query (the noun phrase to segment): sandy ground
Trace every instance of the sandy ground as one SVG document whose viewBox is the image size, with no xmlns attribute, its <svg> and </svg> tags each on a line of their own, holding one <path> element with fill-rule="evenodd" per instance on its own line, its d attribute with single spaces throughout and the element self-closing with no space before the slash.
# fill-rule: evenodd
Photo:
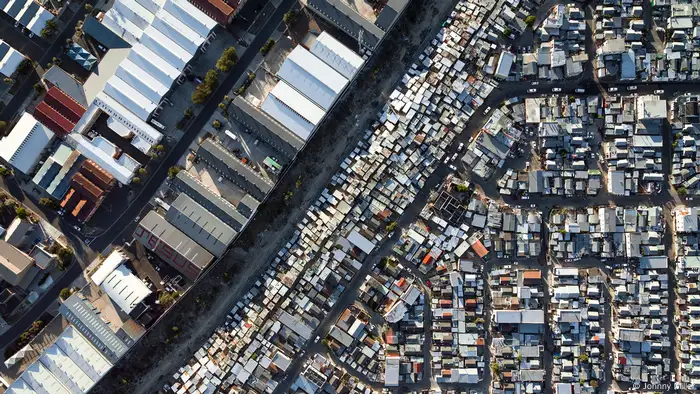
<svg viewBox="0 0 700 394">
<path fill-rule="evenodd" d="M 427 44 L 454 6 L 455 1 L 427 1 L 413 0 L 392 32 L 352 86 L 323 123 L 311 143 L 300 155 L 266 203 L 261 206 L 253 221 L 237 240 L 235 246 L 170 312 L 93 389 L 92 393 L 151 393 L 161 388 L 171 374 L 186 362 L 223 320 L 230 309 L 249 289 L 251 284 L 268 266 L 282 246 L 287 242 L 309 205 L 313 203 L 347 154 L 353 149 L 368 125 L 372 122 L 391 91 L 417 53 L 417 49 Z M 284 202 L 284 193 L 294 191 L 291 201 Z M 180 334 L 173 338 L 171 326 L 178 326 Z M 229 284 L 223 280 L 224 271 L 233 279 Z M 295 183 L 301 176 L 302 186 L 297 190 Z"/>
</svg>

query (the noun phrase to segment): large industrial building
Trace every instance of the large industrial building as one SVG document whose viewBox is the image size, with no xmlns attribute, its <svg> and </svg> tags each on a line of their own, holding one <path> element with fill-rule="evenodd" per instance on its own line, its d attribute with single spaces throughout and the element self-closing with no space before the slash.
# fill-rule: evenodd
<svg viewBox="0 0 700 394">
<path fill-rule="evenodd" d="M 220 196 L 196 179 L 186 171 L 180 171 L 172 182 L 173 187 L 178 191 L 187 195 L 211 212 L 236 231 L 240 232 L 249 219 L 231 203 Z"/>
<path fill-rule="evenodd" d="M 368 19 L 366 15 L 362 15 L 356 7 L 350 5 L 347 1 L 341 0 L 301 0 L 301 3 L 325 20 L 339 28 L 350 36 L 358 41 L 360 46 L 371 50 L 375 50 L 388 31 L 390 30 L 398 18 L 403 12 L 409 0 L 388 0 L 376 16 L 372 11 L 373 20 Z"/>
<path fill-rule="evenodd" d="M 54 139 L 54 133 L 30 114 L 25 112 L 14 127 L 9 134 L 0 140 L 0 157 L 7 161 L 11 165 L 19 171 L 25 174 L 30 174 L 40 160 L 43 153 Z"/>
<path fill-rule="evenodd" d="M 283 62 L 277 74 L 280 80 L 261 102 L 259 114 L 255 106 L 261 101 L 253 97 L 254 104 L 247 103 L 242 99 L 234 100 L 233 116 L 242 123 L 246 129 L 256 134 L 286 156 L 292 158 L 309 138 L 364 62 L 362 58 L 324 31 L 317 37 L 310 50 L 298 45 Z"/>
<path fill-rule="evenodd" d="M 134 233 L 134 238 L 189 279 L 194 281 L 212 261 L 214 256 L 154 211 L 150 211 L 140 222 Z"/>
<path fill-rule="evenodd" d="M 85 85 L 86 97 L 91 104 L 82 120 L 76 124 L 71 140 L 78 149 L 124 184 L 129 183 L 140 166 L 129 156 L 121 159 L 125 154 L 108 147 L 108 142 L 87 136 L 89 128 L 103 112 L 110 116 L 107 126 L 146 155 L 163 137 L 158 129 L 163 127 L 154 118 L 163 105 L 163 100 L 177 80 L 181 84 L 184 80 L 184 72 L 189 69 L 189 63 L 202 45 L 212 39 L 212 30 L 217 23 L 187 0 L 143 1 L 119 0 L 103 15 L 102 24 L 131 46 L 130 48 L 112 48 L 104 57 Z"/>
<path fill-rule="evenodd" d="M 259 200 L 263 200 L 272 188 L 274 184 L 261 176 L 248 166 L 229 152 L 226 148 L 210 139 L 206 139 L 200 145 L 197 151 L 197 156 L 220 175 L 233 183 L 254 197 Z"/>
<path fill-rule="evenodd" d="M 217 257 L 221 257 L 232 242 L 236 236 L 237 232 L 227 225 L 213 214 L 182 192 L 170 206 L 166 215 L 166 219 L 177 228 L 211 253 Z"/>
</svg>

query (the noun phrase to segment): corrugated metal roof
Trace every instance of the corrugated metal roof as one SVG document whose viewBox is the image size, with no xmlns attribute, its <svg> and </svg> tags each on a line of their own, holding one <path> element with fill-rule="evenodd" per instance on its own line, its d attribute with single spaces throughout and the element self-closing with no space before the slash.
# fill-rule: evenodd
<svg viewBox="0 0 700 394">
<path fill-rule="evenodd" d="M 348 80 L 328 65 L 301 46 L 297 46 L 288 56 L 282 65 L 278 73 L 281 78 L 324 110 L 328 110 L 347 83 Z"/>
<path fill-rule="evenodd" d="M 351 79 L 354 75 L 362 66 L 364 61 L 361 57 L 341 43 L 324 30 L 316 39 L 314 43 L 311 47 L 310 52 L 327 64 L 342 75 L 347 79 Z"/>
</svg>

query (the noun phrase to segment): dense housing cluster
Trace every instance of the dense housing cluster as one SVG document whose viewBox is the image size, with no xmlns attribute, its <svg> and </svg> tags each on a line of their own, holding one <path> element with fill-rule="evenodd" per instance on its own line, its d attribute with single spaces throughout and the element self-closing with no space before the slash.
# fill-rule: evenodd
<svg viewBox="0 0 700 394">
<path fill-rule="evenodd" d="M 553 272 L 553 280 L 550 322 L 555 345 L 553 376 L 553 382 L 557 393 L 584 392 L 594 394 L 601 383 L 606 380 L 606 368 L 605 345 L 607 337 L 605 324 L 607 320 L 605 294 L 607 290 L 604 277 L 599 269 L 555 268 Z"/>
<path fill-rule="evenodd" d="M 610 283 L 613 292 L 612 337 L 613 349 L 613 378 L 622 385 L 636 382 L 651 383 L 662 381 L 671 373 L 671 342 L 669 335 L 670 314 L 669 295 L 669 281 L 668 260 L 665 255 L 654 258 L 640 259 L 638 263 L 626 264 L 614 270 Z"/>
<path fill-rule="evenodd" d="M 631 207 L 627 208 L 619 207 L 602 206 L 596 208 L 592 207 L 584 208 L 578 210 L 570 209 L 553 210 L 550 215 L 549 231 L 550 235 L 549 244 L 549 253 L 551 258 L 569 261 L 577 260 L 587 256 L 601 257 L 605 259 L 621 257 L 630 259 L 651 260 L 659 258 L 665 254 L 665 248 L 662 242 L 665 225 L 661 208 L 657 207 Z"/>
<path fill-rule="evenodd" d="M 607 189 L 608 193 L 619 196 L 627 196 L 641 193 L 654 194 L 659 192 L 665 177 L 662 163 L 663 145 L 662 127 L 666 124 L 667 102 L 655 95 L 648 96 L 609 96 L 604 105 L 604 112 L 606 128 L 604 134 L 603 152 L 607 169 Z"/>
<path fill-rule="evenodd" d="M 489 282 L 492 302 L 491 323 L 492 341 L 490 345 L 491 353 L 492 393 L 501 393 L 520 391 L 535 393 L 544 393 L 546 373 L 544 362 L 545 318 L 545 300 L 546 294 L 541 270 L 516 270 L 507 265 L 502 268 L 492 270 L 489 274 Z"/>
</svg>

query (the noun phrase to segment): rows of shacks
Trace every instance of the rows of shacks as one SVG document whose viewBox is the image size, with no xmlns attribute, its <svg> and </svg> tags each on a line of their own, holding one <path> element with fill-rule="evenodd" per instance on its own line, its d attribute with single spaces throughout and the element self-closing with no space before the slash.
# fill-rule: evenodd
<svg viewBox="0 0 700 394">
<path fill-rule="evenodd" d="M 681 206 L 676 208 L 673 212 L 674 218 L 674 246 L 673 251 L 676 261 L 677 312 L 675 316 L 675 322 L 678 328 L 678 358 L 680 362 L 681 377 L 685 387 L 690 390 L 700 390 L 700 241 L 698 208 Z"/>
<path fill-rule="evenodd" d="M 619 385 L 658 383 L 674 373 L 671 366 L 671 343 L 669 327 L 672 322 L 669 318 L 670 309 L 668 304 L 669 298 L 669 281 L 668 258 L 665 254 L 661 256 L 642 257 L 630 263 L 625 263 L 614 269 L 609 283 L 613 291 L 612 315 L 613 377 Z"/>
<path fill-rule="evenodd" d="M 673 141 L 672 146 L 673 150 L 672 167 L 670 177 L 671 183 L 681 195 L 697 195 L 700 191 L 700 175 L 697 164 L 700 159 L 700 153 L 697 149 L 700 145 L 700 119 L 698 115 L 698 96 L 689 94 L 678 97 L 673 103 L 673 118 L 672 129 Z"/>
<path fill-rule="evenodd" d="M 550 325 L 555 347 L 552 378 L 556 393 L 583 393 L 594 394 L 601 383 L 606 379 L 605 368 L 606 364 L 605 349 L 606 336 L 604 323 L 607 318 L 605 310 L 605 278 L 598 269 L 558 268 L 553 269 L 553 285 L 551 289 L 550 316 Z"/>
<path fill-rule="evenodd" d="M 481 24 L 490 10 L 476 3 L 461 1 L 436 36 L 403 77 L 376 121 L 341 165 L 339 170 L 309 209 L 293 235 L 270 264 L 266 271 L 231 311 L 224 325 L 217 328 L 208 341 L 172 377 L 169 389 L 179 394 L 215 389 L 232 391 L 265 392 L 274 389 L 286 371 L 316 334 L 315 329 L 325 319 L 361 266 L 363 261 L 395 226 L 394 221 L 413 200 L 425 181 L 441 161 L 446 149 L 474 112 L 496 85 L 472 67 L 497 48 L 482 40 Z M 206 372 L 193 374 L 186 371 L 204 366 L 208 367 Z"/>
<path fill-rule="evenodd" d="M 604 103 L 605 131 L 605 141 L 603 145 L 604 160 L 607 167 L 607 192 L 614 195 L 627 196 L 642 193 L 654 194 L 660 191 L 665 178 L 662 162 L 663 148 L 663 140 L 662 129 L 667 116 L 667 102 L 654 95 L 640 96 L 608 96 Z"/>
<path fill-rule="evenodd" d="M 623 207 L 602 206 L 577 209 L 555 209 L 550 213 L 549 234 L 549 255 L 552 259 L 570 261 L 577 260 L 587 256 L 599 257 L 605 259 L 615 258 L 640 259 L 666 255 L 665 248 L 663 244 L 663 233 L 665 226 L 661 207 Z"/>
<path fill-rule="evenodd" d="M 595 158 L 601 141 L 595 123 L 600 105 L 600 96 L 579 97 L 555 95 L 525 99 L 525 121 L 527 126 L 537 138 L 531 142 L 531 161 L 526 162 L 524 171 L 508 169 L 498 183 L 500 194 L 527 198 L 534 196 L 565 196 L 596 195 L 601 188 L 601 173 L 596 164 Z"/>
<path fill-rule="evenodd" d="M 491 392 L 495 394 L 502 394 L 515 392 L 544 393 L 546 372 L 547 367 L 544 363 L 545 306 L 546 291 L 542 273 L 539 269 L 520 270 L 508 265 L 490 271 L 489 278 L 491 293 L 491 331 L 492 335 L 490 368 L 492 377 Z"/>
</svg>

